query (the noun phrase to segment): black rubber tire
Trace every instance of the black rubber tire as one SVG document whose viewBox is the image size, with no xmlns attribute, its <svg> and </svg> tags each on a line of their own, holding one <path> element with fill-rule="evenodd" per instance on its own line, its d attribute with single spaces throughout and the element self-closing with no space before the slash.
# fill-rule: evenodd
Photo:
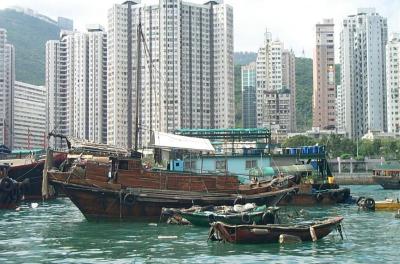
<svg viewBox="0 0 400 264">
<path fill-rule="evenodd" d="M 250 224 L 251 222 L 251 218 L 248 214 L 244 213 L 242 216 L 242 222 L 246 224 Z"/>
<path fill-rule="evenodd" d="M 275 224 L 275 217 L 273 213 L 269 212 L 265 212 L 262 216 L 262 224 L 266 225 L 267 224 Z"/>
<path fill-rule="evenodd" d="M 0 189 L 5 192 L 9 192 L 14 188 L 14 184 L 13 180 L 7 177 L 5 177 L 0 179 Z"/>
<path fill-rule="evenodd" d="M 134 205 L 136 201 L 136 199 L 134 195 L 129 193 L 127 193 L 124 197 L 124 201 L 123 199 L 124 204 L 129 205 Z"/>
<path fill-rule="evenodd" d="M 374 199 L 370 198 L 366 198 L 364 202 L 365 209 L 366 208 L 370 210 L 375 210 L 375 203 Z"/>
<path fill-rule="evenodd" d="M 213 223 L 216 222 L 216 219 L 214 214 L 209 214 L 208 217 L 209 223 Z"/>
</svg>

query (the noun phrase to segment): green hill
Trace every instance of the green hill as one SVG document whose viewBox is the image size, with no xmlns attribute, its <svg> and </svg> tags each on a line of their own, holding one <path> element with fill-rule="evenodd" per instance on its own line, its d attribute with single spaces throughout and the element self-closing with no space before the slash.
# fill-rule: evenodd
<svg viewBox="0 0 400 264">
<path fill-rule="evenodd" d="M 313 80 L 312 73 L 312 59 L 308 58 L 296 58 L 296 111 L 296 115 L 297 131 L 304 131 L 311 128 L 312 124 L 312 95 L 313 91 L 312 84 Z"/>
<path fill-rule="evenodd" d="M 49 23 L 37 18 L 9 9 L 0 10 L 0 27 L 7 29 L 7 39 L 9 43 L 13 44 L 15 48 L 16 68 L 16 80 L 37 85 L 44 85 L 45 79 L 45 42 L 52 39 L 58 39 L 60 30 L 56 25 Z"/>
<path fill-rule="evenodd" d="M 296 95 L 297 125 L 298 131 L 303 131 L 311 128 L 312 124 L 312 59 L 308 58 L 296 58 Z M 235 64 L 235 96 L 236 118 L 236 126 L 239 127 L 242 125 L 241 108 L 242 110 L 241 101 L 241 73 L 240 66 L 256 60 L 256 53 L 248 52 L 235 52 L 234 58 Z"/>
</svg>

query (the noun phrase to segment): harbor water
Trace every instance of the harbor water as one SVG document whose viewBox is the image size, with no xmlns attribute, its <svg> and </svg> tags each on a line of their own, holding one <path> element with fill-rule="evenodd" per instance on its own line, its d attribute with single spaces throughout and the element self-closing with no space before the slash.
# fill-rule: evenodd
<svg viewBox="0 0 400 264">
<path fill-rule="evenodd" d="M 284 244 L 240 245 L 207 241 L 208 229 L 189 226 L 173 226 L 161 223 L 105 221 L 99 222 L 88 222 L 67 197 L 48 202 L 40 203 L 36 209 L 29 203 L 22 204 L 19 211 L 0 211 L 0 263 L 199 263 L 267 263 L 338 263 L 399 263 L 400 229 L 400 219 L 394 219 L 395 212 L 371 212 L 359 211 L 355 205 L 342 205 L 330 207 L 309 207 L 300 211 L 300 208 L 281 208 L 282 218 L 301 217 L 305 219 L 341 215 L 345 217 L 343 225 L 344 239 L 335 231 L 325 238 L 316 242 L 306 242 L 299 244 Z M 368 196 L 378 200 L 386 198 L 400 198 L 400 191 L 387 191 L 376 185 L 367 186 L 350 186 L 353 196 Z"/>
</svg>

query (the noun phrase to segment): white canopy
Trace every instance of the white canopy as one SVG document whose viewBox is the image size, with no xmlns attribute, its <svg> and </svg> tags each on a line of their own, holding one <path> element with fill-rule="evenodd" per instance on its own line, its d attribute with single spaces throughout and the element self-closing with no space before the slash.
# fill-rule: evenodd
<svg viewBox="0 0 400 264">
<path fill-rule="evenodd" d="M 197 151 L 206 151 L 215 152 L 215 150 L 208 139 L 199 138 L 182 136 L 161 132 L 153 131 L 150 144 L 154 147 L 165 149 L 183 149 Z"/>
</svg>

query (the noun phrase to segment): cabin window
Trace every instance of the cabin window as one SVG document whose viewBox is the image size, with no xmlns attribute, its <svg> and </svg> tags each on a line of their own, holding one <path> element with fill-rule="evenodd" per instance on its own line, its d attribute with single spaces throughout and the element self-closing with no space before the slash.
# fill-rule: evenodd
<svg viewBox="0 0 400 264">
<path fill-rule="evenodd" d="M 245 168 L 247 169 L 251 169 L 257 167 L 257 160 L 246 160 Z"/>
<path fill-rule="evenodd" d="M 126 160 L 120 160 L 119 162 L 118 169 L 127 170 L 128 170 L 128 161 Z"/>
<path fill-rule="evenodd" d="M 216 170 L 226 170 L 226 161 L 224 160 L 217 160 L 216 163 Z"/>
</svg>

